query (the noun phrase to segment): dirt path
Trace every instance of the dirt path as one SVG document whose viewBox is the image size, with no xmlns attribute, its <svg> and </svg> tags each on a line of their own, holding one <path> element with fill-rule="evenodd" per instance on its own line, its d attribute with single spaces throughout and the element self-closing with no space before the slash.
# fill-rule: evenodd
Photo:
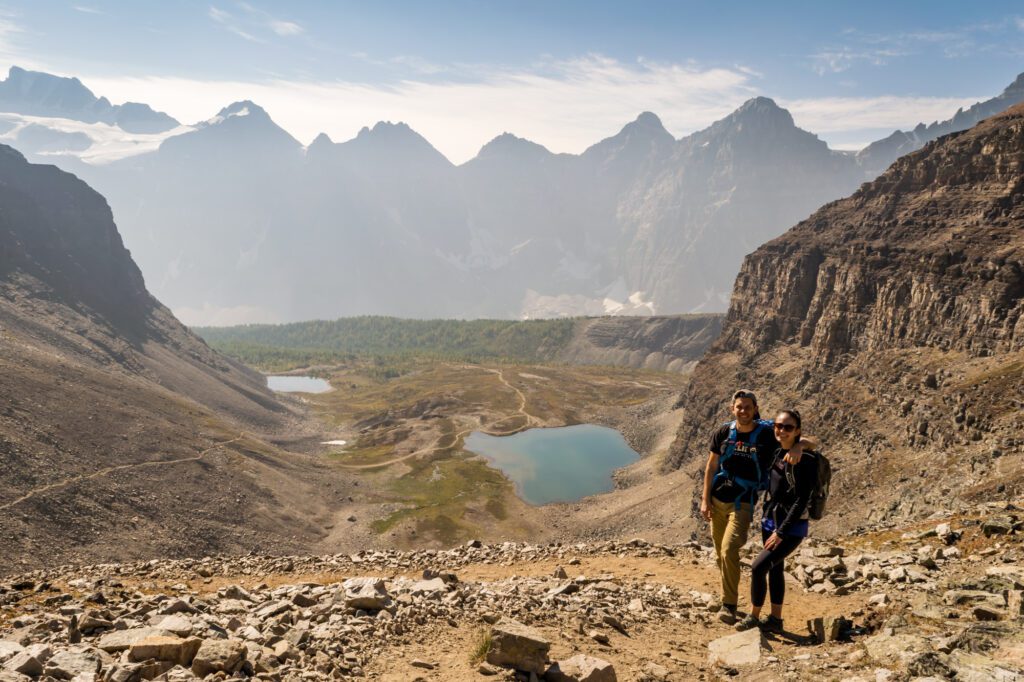
<svg viewBox="0 0 1024 682">
<path fill-rule="evenodd" d="M 240 435 L 236 438 L 218 443 L 204 450 L 195 456 L 171 460 L 163 460 L 120 465 L 105 468 L 87 475 L 82 475 L 37 488 L 10 502 L 0 506 L 0 511 L 11 508 L 40 494 L 76 483 L 101 477 L 117 471 L 147 467 L 177 464 L 202 460 L 208 452 L 241 440 L 244 436 Z"/>
<path fill-rule="evenodd" d="M 497 369 L 493 369 L 488 368 L 485 371 L 497 374 L 500 382 L 517 394 L 519 401 L 519 406 L 517 412 L 526 418 L 526 426 L 528 427 L 538 422 L 536 418 L 526 412 L 526 406 L 527 400 L 525 394 L 519 389 L 511 384 L 504 376 L 503 370 Z"/>
<path fill-rule="evenodd" d="M 538 419 L 526 412 L 526 397 L 521 390 L 509 383 L 505 378 L 502 370 L 497 369 L 485 368 L 484 371 L 496 374 L 502 383 L 517 394 L 519 401 L 519 406 L 516 413 L 523 416 L 526 420 L 526 424 L 522 427 L 500 432 L 486 430 L 479 423 L 479 417 L 476 425 L 464 429 L 456 433 L 452 444 L 443 448 L 439 445 L 441 441 L 450 437 L 446 434 L 442 434 L 429 446 L 396 458 L 382 462 L 367 464 L 347 464 L 339 463 L 335 466 L 346 469 L 363 470 L 381 468 L 402 462 L 421 455 L 428 454 L 450 447 L 454 447 L 463 437 L 474 431 L 479 431 L 492 436 L 504 436 L 516 433 L 539 423 Z M 505 417 L 501 422 L 509 418 Z"/>
</svg>

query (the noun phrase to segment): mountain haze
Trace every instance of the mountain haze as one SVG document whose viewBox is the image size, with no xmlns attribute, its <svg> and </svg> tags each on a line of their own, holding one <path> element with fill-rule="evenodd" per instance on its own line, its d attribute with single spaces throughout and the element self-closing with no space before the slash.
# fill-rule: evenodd
<svg viewBox="0 0 1024 682">
<path fill-rule="evenodd" d="M 487 143 L 473 159 L 456 167 L 405 123 L 380 122 L 340 144 L 321 134 L 305 149 L 253 102 L 236 102 L 208 121 L 176 129 L 155 150 L 102 164 L 84 163 L 72 153 L 42 156 L 80 175 L 107 196 L 126 240 L 154 292 L 191 324 L 221 325 L 377 314 L 407 317 L 506 318 L 724 311 L 742 257 L 825 203 L 846 195 L 882 171 L 896 156 L 1022 99 L 1021 78 L 999 95 L 945 121 L 895 134 L 857 154 L 833 151 L 816 136 L 797 127 L 789 113 L 764 96 L 751 99 L 729 116 L 683 139 L 675 140 L 650 111 L 578 155 L 556 153 L 507 132 Z M 86 145 L 88 140 L 64 134 L 50 149 Z"/>
</svg>

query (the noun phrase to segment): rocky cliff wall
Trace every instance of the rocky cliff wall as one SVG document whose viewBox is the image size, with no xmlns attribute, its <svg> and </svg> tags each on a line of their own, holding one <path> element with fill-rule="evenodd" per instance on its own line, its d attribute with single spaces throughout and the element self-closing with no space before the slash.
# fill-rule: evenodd
<svg viewBox="0 0 1024 682">
<path fill-rule="evenodd" d="M 1012 423 L 1024 405 L 1024 177 L 1024 107 L 1018 106 L 965 132 L 947 136 L 896 162 L 886 173 L 848 198 L 830 204 L 745 259 L 722 333 L 695 370 L 690 387 L 680 402 L 687 414 L 666 462 L 667 467 L 693 466 L 705 456 L 706 431 L 727 418 L 728 395 L 740 384 L 760 391 L 767 410 L 794 404 L 809 413 L 811 426 L 848 471 L 846 504 L 853 505 L 848 523 L 894 501 L 893 513 L 925 509 L 916 494 L 1001 494 L 1020 485 L 1020 446 Z M 944 463 L 954 454 L 969 468 L 927 465 L 928 457 Z M 896 478 L 891 486 L 880 487 L 880 472 L 890 465 Z M 865 453 L 881 451 L 884 459 L 865 464 Z"/>
<path fill-rule="evenodd" d="M 582 320 L 578 323 L 573 338 L 567 347 L 559 353 L 557 360 L 571 364 L 597 364 L 677 372 L 686 372 L 691 370 L 720 332 L 724 316 L 716 314 L 639 317 L 610 317 Z"/>
</svg>

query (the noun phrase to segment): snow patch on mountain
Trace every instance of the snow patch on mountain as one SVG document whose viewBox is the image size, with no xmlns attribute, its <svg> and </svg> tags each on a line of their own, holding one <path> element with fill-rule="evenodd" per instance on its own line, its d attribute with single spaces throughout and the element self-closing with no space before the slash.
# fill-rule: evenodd
<svg viewBox="0 0 1024 682">
<path fill-rule="evenodd" d="M 11 145 L 32 156 L 71 156 L 91 165 L 103 165 L 118 160 L 154 151 L 168 138 L 193 131 L 193 127 L 183 125 L 161 133 L 130 133 L 117 126 L 104 123 L 88 123 L 71 119 L 6 113 L 0 113 L 0 119 L 7 130 L 0 138 L 0 142 Z M 59 140 L 81 140 L 84 135 L 90 143 L 84 148 L 79 148 L 77 144 L 60 147 Z M 51 131 L 50 143 L 44 144 L 38 141 L 40 130 Z"/>
</svg>

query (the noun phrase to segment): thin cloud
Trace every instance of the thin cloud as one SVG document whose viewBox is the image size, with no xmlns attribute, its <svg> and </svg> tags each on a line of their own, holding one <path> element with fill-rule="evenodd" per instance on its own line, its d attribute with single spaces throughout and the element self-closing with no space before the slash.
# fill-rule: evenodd
<svg viewBox="0 0 1024 682">
<path fill-rule="evenodd" d="M 251 23 L 247 28 L 252 31 L 259 29 L 268 29 L 275 34 L 281 37 L 293 37 L 304 33 L 304 27 L 297 22 L 280 18 L 247 2 L 239 1 L 235 4 L 243 10 L 247 17 L 247 21 Z"/>
<path fill-rule="evenodd" d="M 997 21 L 969 24 L 942 30 L 916 30 L 886 33 L 875 33 L 863 32 L 853 28 L 846 28 L 838 33 L 843 39 L 841 44 L 827 46 L 809 55 L 811 69 L 819 75 L 843 72 L 859 64 L 882 66 L 895 59 L 912 55 L 931 53 L 950 59 L 962 58 L 978 52 L 1001 50 L 1016 54 L 1020 38 L 1013 29 L 1024 30 L 1024 20 L 1018 17 L 1008 17 Z"/>
<path fill-rule="evenodd" d="M 268 23 L 270 27 L 277 35 L 285 37 L 298 35 L 304 32 L 303 27 L 295 22 L 279 20 L 273 20 Z"/>
<path fill-rule="evenodd" d="M 849 47 L 836 48 L 823 50 L 811 56 L 813 64 L 812 68 L 819 76 L 828 73 L 840 73 L 849 69 L 859 62 L 863 62 L 876 66 L 886 65 L 891 58 L 906 56 L 909 52 L 894 48 L 862 49 L 856 49 Z"/>
<path fill-rule="evenodd" d="M 248 41 L 256 43 L 264 43 L 266 42 L 240 27 L 235 16 L 228 12 L 211 5 L 208 11 L 208 16 L 214 21 L 222 26 L 229 32 Z"/>
<path fill-rule="evenodd" d="M 922 122 L 928 123 L 949 118 L 961 107 L 966 108 L 988 97 L 915 97 L 882 96 L 878 97 L 839 97 L 785 100 L 778 102 L 791 112 L 797 125 L 807 130 L 827 136 L 831 134 L 848 134 L 863 130 L 882 130 L 909 129 Z"/>
<path fill-rule="evenodd" d="M 73 6 L 73 8 L 76 11 L 82 13 L 96 15 L 104 15 L 105 13 L 99 9 L 87 6 L 77 5 Z"/>
</svg>

